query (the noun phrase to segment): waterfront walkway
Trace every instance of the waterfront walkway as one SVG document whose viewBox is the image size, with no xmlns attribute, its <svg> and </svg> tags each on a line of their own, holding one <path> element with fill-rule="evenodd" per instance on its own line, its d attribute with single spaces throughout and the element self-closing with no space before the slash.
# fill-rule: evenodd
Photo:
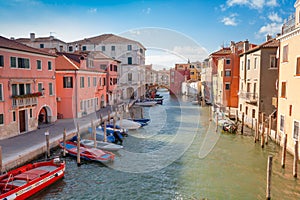
<svg viewBox="0 0 300 200">
<path fill-rule="evenodd" d="M 77 123 L 79 126 L 80 131 L 87 129 L 91 124 L 92 119 L 95 124 L 100 121 L 100 113 L 104 120 L 108 117 L 108 111 L 113 114 L 112 109 L 109 105 L 109 107 L 103 108 L 96 112 L 83 117 L 78 119 L 58 119 L 55 123 L 51 124 L 46 124 L 41 126 L 36 130 L 25 133 L 11 138 L 0 140 L 0 145 L 2 148 L 2 164 L 3 166 L 1 171 L 5 171 L 15 167 L 23 164 L 33 159 L 39 155 L 42 155 L 46 150 L 46 145 L 45 132 L 49 131 L 50 147 L 52 148 L 58 145 L 58 141 L 62 140 L 63 134 L 64 129 L 66 129 L 67 136 L 70 137 L 77 132 Z"/>
</svg>

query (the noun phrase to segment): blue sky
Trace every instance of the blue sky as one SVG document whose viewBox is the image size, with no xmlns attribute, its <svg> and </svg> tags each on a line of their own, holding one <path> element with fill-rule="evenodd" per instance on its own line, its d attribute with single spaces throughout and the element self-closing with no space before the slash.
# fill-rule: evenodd
<svg viewBox="0 0 300 200">
<path fill-rule="evenodd" d="M 30 32 L 35 32 L 37 37 L 47 36 L 52 35 L 67 42 L 98 35 L 105 33 L 119 34 L 128 37 L 132 37 L 141 41 L 146 47 L 153 46 L 149 41 L 153 41 L 156 44 L 154 48 L 149 48 L 149 52 L 153 52 L 149 55 L 147 63 L 158 62 L 154 56 L 162 53 L 156 49 L 167 49 L 167 53 L 174 53 L 174 49 L 178 50 L 176 54 L 182 54 L 182 51 L 192 51 L 195 47 L 197 50 L 191 55 L 183 55 L 179 60 L 174 58 L 178 63 L 181 58 L 193 60 L 201 60 L 214 51 L 218 50 L 223 45 L 229 45 L 231 40 L 236 42 L 247 39 L 252 43 L 259 44 L 265 41 L 265 37 L 268 33 L 274 35 L 280 31 L 283 22 L 288 16 L 294 12 L 294 6 L 295 0 L 199 0 L 180 1 L 172 0 L 171 1 L 153 0 L 136 1 L 132 0 L 64 0 L 0 0 L 0 18 L 1 28 L 0 35 L 10 38 L 29 37 Z M 162 30 L 163 34 L 159 35 L 152 34 L 153 30 Z M 145 36 L 135 37 L 145 32 L 145 30 L 151 31 Z M 170 40 L 168 47 L 159 44 L 165 43 L 166 40 Z M 202 54 L 198 58 L 195 54 Z M 167 34 L 174 35 L 169 38 Z"/>
</svg>

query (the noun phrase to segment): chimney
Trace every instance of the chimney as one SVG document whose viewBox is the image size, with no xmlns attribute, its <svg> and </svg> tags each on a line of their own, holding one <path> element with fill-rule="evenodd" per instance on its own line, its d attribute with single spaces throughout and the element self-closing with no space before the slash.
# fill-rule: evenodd
<svg viewBox="0 0 300 200">
<path fill-rule="evenodd" d="M 266 40 L 267 41 L 268 41 L 272 39 L 272 36 L 268 34 L 267 33 Z"/>
<path fill-rule="evenodd" d="M 30 40 L 33 41 L 35 40 L 35 33 L 30 33 Z"/>
<path fill-rule="evenodd" d="M 248 51 L 249 49 L 249 42 L 247 38 L 244 42 L 244 52 Z"/>
<path fill-rule="evenodd" d="M 10 40 L 15 40 L 15 38 L 13 37 L 11 37 Z"/>
</svg>

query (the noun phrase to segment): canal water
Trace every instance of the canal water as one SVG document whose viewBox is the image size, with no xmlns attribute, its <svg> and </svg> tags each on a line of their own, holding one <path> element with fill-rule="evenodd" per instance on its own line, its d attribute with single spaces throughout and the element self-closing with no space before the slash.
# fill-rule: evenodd
<svg viewBox="0 0 300 200">
<path fill-rule="evenodd" d="M 145 109 L 145 116 L 151 118 L 150 124 L 138 130 L 129 132 L 129 136 L 124 141 L 124 150 L 118 152 L 114 162 L 106 166 L 100 163 L 86 162 L 78 167 L 74 158 L 66 157 L 66 169 L 65 178 L 31 198 L 33 199 L 109 199 L 128 200 L 139 199 L 143 200 L 190 199 L 265 199 L 267 166 L 268 155 L 273 155 L 273 165 L 271 199 L 300 199 L 300 187 L 299 180 L 292 177 L 292 157 L 287 155 L 286 167 L 283 171 L 280 166 L 281 150 L 277 145 L 271 142 L 262 149 L 259 144 L 254 144 L 253 137 L 220 133 L 216 128 L 215 124 L 209 120 L 209 113 L 207 107 L 202 108 L 191 103 L 188 99 L 178 99 L 165 93 L 161 93 L 164 97 L 164 104 Z"/>
</svg>

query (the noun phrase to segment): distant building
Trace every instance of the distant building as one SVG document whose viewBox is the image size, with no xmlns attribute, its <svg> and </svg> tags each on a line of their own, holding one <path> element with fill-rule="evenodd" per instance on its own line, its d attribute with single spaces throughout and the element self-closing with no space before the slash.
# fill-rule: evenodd
<svg viewBox="0 0 300 200">
<path fill-rule="evenodd" d="M 39 124 L 55 122 L 57 118 L 56 93 L 55 62 L 56 56 L 20 43 L 0 36 L 0 121 L 0 138 L 2 139 L 11 137 L 37 129 Z"/>
<path fill-rule="evenodd" d="M 175 64 L 175 68 L 171 69 L 170 70 L 170 94 L 180 95 L 182 90 L 182 83 L 185 81 L 190 80 L 190 64 L 188 63 L 186 64 Z"/>
<path fill-rule="evenodd" d="M 37 37 L 36 38 L 35 33 L 30 33 L 30 38 L 19 38 L 15 41 L 25 44 L 34 48 L 43 49 L 50 49 L 55 48 L 57 51 L 62 52 L 67 52 L 67 47 L 68 47 L 67 43 L 54 37 L 55 36 L 43 37 Z"/>
<path fill-rule="evenodd" d="M 284 135 L 287 134 L 287 147 L 288 151 L 294 155 L 295 141 L 299 141 L 300 107 L 299 89 L 300 81 L 300 52 L 299 48 L 300 42 L 300 1 L 297 0 L 295 4 L 295 12 L 294 16 L 289 19 L 283 26 L 283 30 L 282 35 L 277 38 L 280 42 L 280 56 L 278 88 L 278 121 L 277 126 L 278 134 L 277 138 L 281 142 Z"/>
</svg>

